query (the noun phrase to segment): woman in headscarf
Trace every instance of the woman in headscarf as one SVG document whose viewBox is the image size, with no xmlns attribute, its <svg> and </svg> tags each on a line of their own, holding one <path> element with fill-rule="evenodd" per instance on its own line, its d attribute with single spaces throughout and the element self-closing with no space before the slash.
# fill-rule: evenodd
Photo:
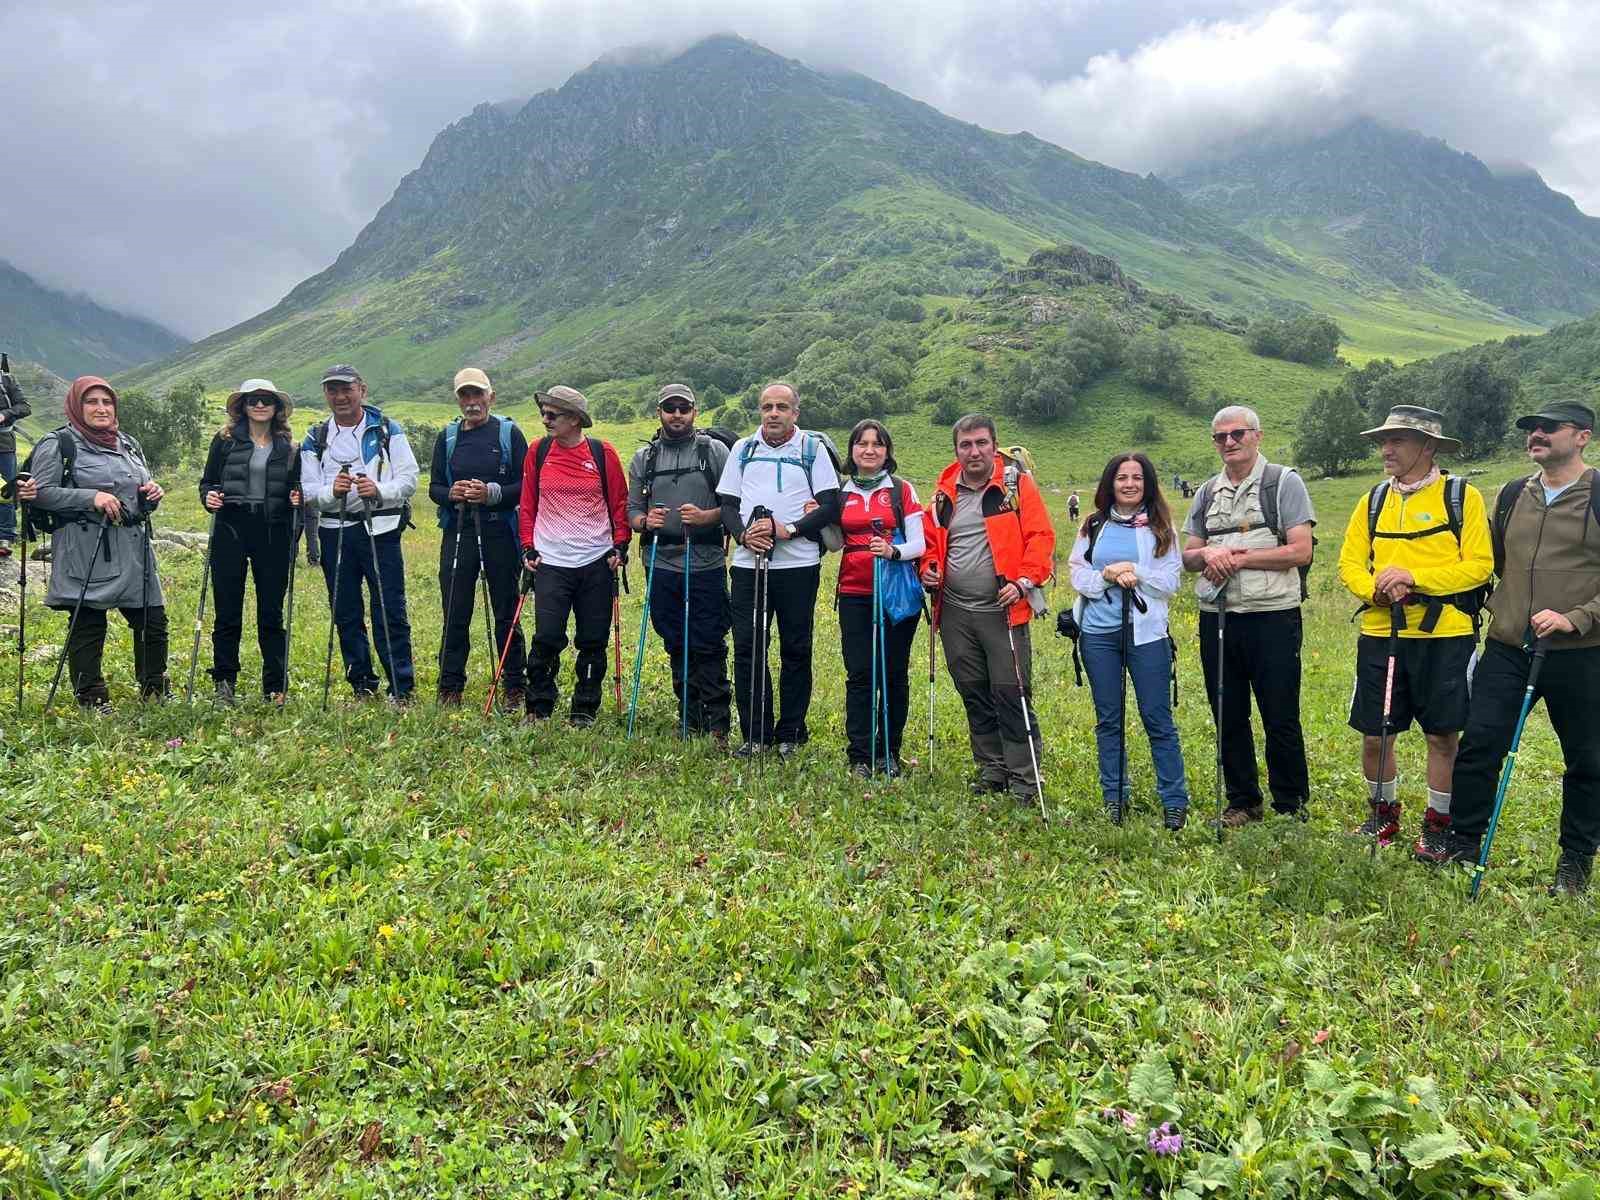
<svg viewBox="0 0 1600 1200">
<path fill-rule="evenodd" d="M 262 692 L 272 703 L 283 703 L 287 676 L 287 640 L 283 617 L 299 492 L 300 461 L 290 430 L 291 398 L 265 379 L 250 379 L 227 398 L 225 426 L 214 436 L 199 485 L 201 502 L 217 517 L 209 550 L 215 601 L 212 678 L 218 703 L 234 703 L 247 569 L 255 578 L 257 638 L 263 664 Z"/>
<path fill-rule="evenodd" d="M 133 633 L 135 672 L 143 699 L 165 697 L 168 629 L 161 584 L 147 530 L 147 519 L 162 499 L 163 491 L 153 480 L 137 441 L 118 429 L 117 393 L 104 379 L 86 375 L 73 381 L 66 400 L 67 426 L 40 440 L 33 453 L 33 474 L 38 486 L 34 507 L 54 516 L 48 606 L 70 613 L 82 597 L 82 605 L 66 648 L 71 681 L 80 706 L 109 707 L 109 692 L 101 670 L 109 609 L 119 609 Z"/>
</svg>

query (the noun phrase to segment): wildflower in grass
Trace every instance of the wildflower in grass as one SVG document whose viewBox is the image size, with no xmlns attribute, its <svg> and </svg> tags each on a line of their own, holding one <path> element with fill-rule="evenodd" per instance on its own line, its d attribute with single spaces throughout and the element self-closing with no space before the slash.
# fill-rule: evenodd
<svg viewBox="0 0 1600 1200">
<path fill-rule="evenodd" d="M 1420 1105 L 1420 1096 L 1415 1093 L 1411 1093 L 1407 1095 L 1406 1100 L 1407 1104 L 1414 1107 Z"/>
<path fill-rule="evenodd" d="M 1150 1130 L 1147 1139 L 1147 1147 L 1159 1156 L 1174 1156 L 1182 1150 L 1183 1140 L 1181 1133 L 1172 1131 L 1171 1122 L 1164 1122 L 1158 1127 Z"/>
<path fill-rule="evenodd" d="M 378 925 L 377 932 L 379 937 L 385 940 L 391 939 L 396 935 L 396 930 L 394 926 L 386 923 Z"/>
<path fill-rule="evenodd" d="M 81 845 L 81 851 L 85 856 L 105 857 L 105 848 L 103 844 L 91 842 L 86 842 Z"/>
<path fill-rule="evenodd" d="M 174 749 L 181 748 L 184 744 L 183 738 L 179 737 L 175 737 L 166 741 L 165 746 L 169 749 Z"/>
</svg>

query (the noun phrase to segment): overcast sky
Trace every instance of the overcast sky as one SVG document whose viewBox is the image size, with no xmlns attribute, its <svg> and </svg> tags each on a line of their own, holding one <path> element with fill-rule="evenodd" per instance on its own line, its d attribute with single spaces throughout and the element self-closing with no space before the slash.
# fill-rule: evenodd
<svg viewBox="0 0 1600 1200">
<path fill-rule="evenodd" d="M 648 41 L 678 48 L 712 32 L 736 32 L 821 68 L 853 68 L 957 116 L 1004 132 L 1025 130 L 1125 170 L 1169 172 L 1254 136 L 1320 132 L 1363 112 L 1437 136 L 1490 162 L 1523 161 L 1591 213 L 1600 213 L 1600 10 L 1593 0 L 930 0 L 415 0 L 380 3 L 361 0 L 124 0 L 0 0 L 0 148 L 0 256 L 39 279 L 200 336 L 255 314 L 334 259 L 422 157 L 436 132 L 482 101 L 526 96 L 560 83 L 607 50 Z"/>
</svg>

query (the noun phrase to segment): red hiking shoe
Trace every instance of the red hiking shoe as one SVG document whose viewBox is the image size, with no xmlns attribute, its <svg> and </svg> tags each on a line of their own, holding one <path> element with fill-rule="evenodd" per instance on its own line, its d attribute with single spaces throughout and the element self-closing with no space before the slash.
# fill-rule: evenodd
<svg viewBox="0 0 1600 1200">
<path fill-rule="evenodd" d="M 1375 839 L 1380 847 L 1390 846 L 1400 834 L 1401 804 L 1398 802 L 1387 803 L 1379 802 L 1372 805 L 1372 811 L 1367 820 L 1354 831 L 1354 835 Z"/>
<path fill-rule="evenodd" d="M 1446 862 L 1449 856 L 1449 832 L 1451 828 L 1451 819 L 1449 813 L 1440 813 L 1430 808 L 1424 813 L 1420 835 L 1413 847 L 1413 854 L 1417 860 L 1437 865 Z"/>
</svg>

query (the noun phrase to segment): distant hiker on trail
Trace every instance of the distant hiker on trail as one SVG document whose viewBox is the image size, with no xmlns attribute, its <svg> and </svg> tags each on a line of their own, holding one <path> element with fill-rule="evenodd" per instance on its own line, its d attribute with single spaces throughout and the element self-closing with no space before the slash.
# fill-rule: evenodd
<svg viewBox="0 0 1600 1200">
<path fill-rule="evenodd" d="M 1600 712 L 1600 478 L 1582 459 L 1594 429 L 1594 412 L 1579 402 L 1553 403 L 1516 421 L 1538 473 L 1506 484 L 1498 495 L 1492 525 L 1498 582 L 1487 605 L 1494 615 L 1473 679 L 1469 715 L 1455 766 L 1452 827 L 1446 859 L 1475 862 L 1489 821 L 1500 770 L 1512 738 L 1530 669 L 1529 644 L 1541 637 L 1548 649 L 1534 699 L 1542 698 L 1564 756 L 1558 862 L 1551 893 L 1575 895 L 1587 890 L 1600 834 L 1600 744 L 1596 714 Z"/>
<path fill-rule="evenodd" d="M 1160 489 L 1156 470 L 1145 454 L 1128 452 L 1110 459 L 1094 495 L 1094 509 L 1080 528 L 1070 556 L 1072 586 L 1079 596 L 1073 612 L 1079 629 L 1079 646 L 1094 702 L 1101 791 L 1105 809 L 1114 824 L 1121 824 L 1128 810 L 1125 677 L 1131 676 L 1139 714 L 1148 739 L 1166 828 L 1176 833 L 1186 824 L 1189 798 L 1178 732 L 1172 715 L 1168 685 L 1173 676 L 1173 647 L 1168 634 L 1168 605 L 1181 584 L 1181 554 L 1171 514 Z"/>
<path fill-rule="evenodd" d="M 215 607 L 212 635 L 213 664 L 210 672 L 218 702 L 229 705 L 235 701 L 247 571 L 255 580 L 257 640 L 262 658 L 262 694 L 277 704 L 283 702 L 287 678 L 287 640 L 283 613 L 292 552 L 291 542 L 299 518 L 301 461 L 290 426 L 292 399 L 266 379 L 250 379 L 227 398 L 224 425 L 213 437 L 198 486 L 201 504 L 216 517 L 208 547 Z"/>
<path fill-rule="evenodd" d="M 26 400 L 20 386 L 9 371 L 0 372 L 0 480 L 9 485 L 16 481 L 17 465 L 15 429 L 17 422 L 31 415 L 31 407 Z M 15 505 L 7 503 L 0 505 L 0 558 L 10 557 L 17 534 Z"/>
<path fill-rule="evenodd" d="M 738 544 L 730 571 L 735 666 L 733 681 L 745 743 L 735 753 L 745 757 L 764 751 L 774 740 L 785 759 L 809 739 L 806 721 L 813 685 L 812 644 L 824 529 L 838 524 L 840 486 L 832 455 L 821 435 L 799 429 L 800 398 L 792 385 L 782 381 L 768 384 L 759 395 L 760 427 L 733 445 L 717 489 L 726 524 Z M 766 651 L 775 617 L 780 647 L 779 706 L 774 720 L 773 689 Z M 804 511 L 809 500 L 818 502 L 814 511 Z"/>
<path fill-rule="evenodd" d="M 1259 416 L 1246 406 L 1226 406 L 1213 417 L 1211 435 L 1224 469 L 1199 486 L 1185 524 L 1184 568 L 1204 576 L 1197 586 L 1201 660 L 1209 700 L 1218 723 L 1227 805 L 1222 824 L 1232 828 L 1262 819 L 1263 805 L 1250 720 L 1250 696 L 1253 689 L 1265 732 L 1268 779 L 1274 811 L 1304 817 L 1310 786 L 1300 714 L 1303 579 L 1299 571 L 1312 562 L 1315 515 L 1306 487 L 1296 471 L 1269 463 L 1259 452 L 1262 435 Z M 1217 716 L 1219 670 L 1225 677 L 1224 710 Z"/>
<path fill-rule="evenodd" d="M 925 549 L 922 511 L 911 483 L 897 477 L 891 437 L 883 423 L 867 418 L 853 427 L 847 444 L 840 520 L 844 541 L 838 581 L 838 616 L 845 671 L 845 724 L 848 766 L 857 775 L 869 778 L 875 766 L 889 776 L 899 775 L 902 738 L 909 710 L 909 662 L 921 611 L 921 590 L 916 578 L 916 564 Z M 911 573 L 904 579 L 911 603 L 901 615 L 885 610 L 890 570 Z"/>
<path fill-rule="evenodd" d="M 362 611 L 362 582 L 366 584 L 378 658 L 387 675 L 389 698 L 398 705 L 409 704 L 415 684 L 409 621 L 407 615 L 401 537 L 418 481 L 418 464 L 402 427 L 366 401 L 368 388 L 354 367 L 340 364 L 326 370 L 321 383 L 331 417 L 312 426 L 301 445 L 301 475 L 307 504 L 321 512 L 319 531 L 321 561 L 331 605 L 337 592 L 334 616 L 346 678 L 358 699 L 376 695 L 378 684 Z"/>
<path fill-rule="evenodd" d="M 1340 580 L 1364 606 L 1349 724 L 1364 735 L 1361 759 L 1371 813 L 1356 832 L 1388 846 L 1400 833 L 1401 817 L 1394 739 L 1416 720 L 1427 740 L 1427 806 L 1414 852 L 1421 860 L 1443 862 L 1450 821 L 1452 778 L 1459 737 L 1467 719 L 1470 665 L 1477 642 L 1477 616 L 1493 566 L 1493 552 L 1484 502 L 1477 489 L 1437 468 L 1435 454 L 1459 452 L 1460 441 L 1444 435 L 1439 412 L 1402 404 L 1392 408 L 1385 423 L 1362 433 L 1379 444 L 1387 478 L 1358 500 L 1348 522 L 1339 560 Z"/>
<path fill-rule="evenodd" d="M 529 721 L 551 717 L 558 697 L 557 680 L 560 655 L 566 646 L 569 617 L 575 621 L 576 676 L 569 715 L 573 726 L 592 725 L 600 709 L 606 668 L 606 649 L 615 613 L 613 600 L 631 536 L 626 514 L 627 486 L 616 450 L 610 444 L 583 434 L 592 424 L 585 395 L 575 388 L 558 386 L 535 394 L 546 433 L 529 448 L 523 466 L 518 528 L 525 567 L 535 573 L 535 630 L 529 653 L 526 711 Z"/>
<path fill-rule="evenodd" d="M 922 582 L 937 592 L 942 608 L 940 632 L 947 668 L 966 708 L 972 754 L 978 773 L 971 786 L 975 794 L 1006 791 L 1025 804 L 1043 793 L 1037 765 L 1043 746 L 1037 722 L 1032 720 L 1030 619 L 1034 610 L 1029 598 L 1050 575 L 1056 537 L 1043 499 L 1031 475 L 999 452 L 995 423 L 987 416 L 969 413 L 953 426 L 955 460 L 941 475 L 927 513 Z"/>
<path fill-rule="evenodd" d="M 431 457 L 429 498 L 437 507 L 441 530 L 439 580 L 445 621 L 442 630 L 437 696 L 440 704 L 459 706 L 466 683 L 466 670 L 480 577 L 485 579 L 494 625 L 493 641 L 484 648 L 491 670 L 509 637 L 509 649 L 501 682 L 506 708 L 520 711 L 525 701 L 525 648 L 520 630 L 512 628 L 522 566 L 518 540 L 517 515 L 528 443 L 512 419 L 491 414 L 495 393 L 487 375 L 476 367 L 466 367 L 456 373 L 452 387 L 460 412 L 436 438 Z"/>
<path fill-rule="evenodd" d="M 33 505 L 53 520 L 52 561 L 46 606 L 76 614 L 64 649 L 78 705 L 109 710 L 110 694 L 101 670 L 109 609 L 119 610 L 133 632 L 135 673 L 143 700 L 161 700 L 167 693 L 168 626 L 160 577 L 147 535 L 148 516 L 162 500 L 164 490 L 153 481 L 137 441 L 118 429 L 117 392 L 103 379 L 87 375 L 72 382 L 65 403 L 67 424 L 51 436 L 41 437 L 33 452 L 31 470 L 38 488 Z"/>
<path fill-rule="evenodd" d="M 693 390 L 686 384 L 668 383 L 658 393 L 659 433 L 633 455 L 629 468 L 628 517 L 632 529 L 641 535 L 641 548 L 654 543 L 649 602 L 650 622 L 661 638 L 670 660 L 674 691 L 687 732 L 709 735 L 725 748 L 731 719 L 726 639 L 731 619 L 723 546 L 723 513 L 716 489 L 730 453 L 727 444 L 695 428 L 697 404 Z"/>
<path fill-rule="evenodd" d="M 1068 511 L 1069 519 L 1075 527 L 1079 523 L 1080 515 L 1080 499 L 1078 491 L 1074 490 L 1069 496 L 1068 501 Z"/>
</svg>

